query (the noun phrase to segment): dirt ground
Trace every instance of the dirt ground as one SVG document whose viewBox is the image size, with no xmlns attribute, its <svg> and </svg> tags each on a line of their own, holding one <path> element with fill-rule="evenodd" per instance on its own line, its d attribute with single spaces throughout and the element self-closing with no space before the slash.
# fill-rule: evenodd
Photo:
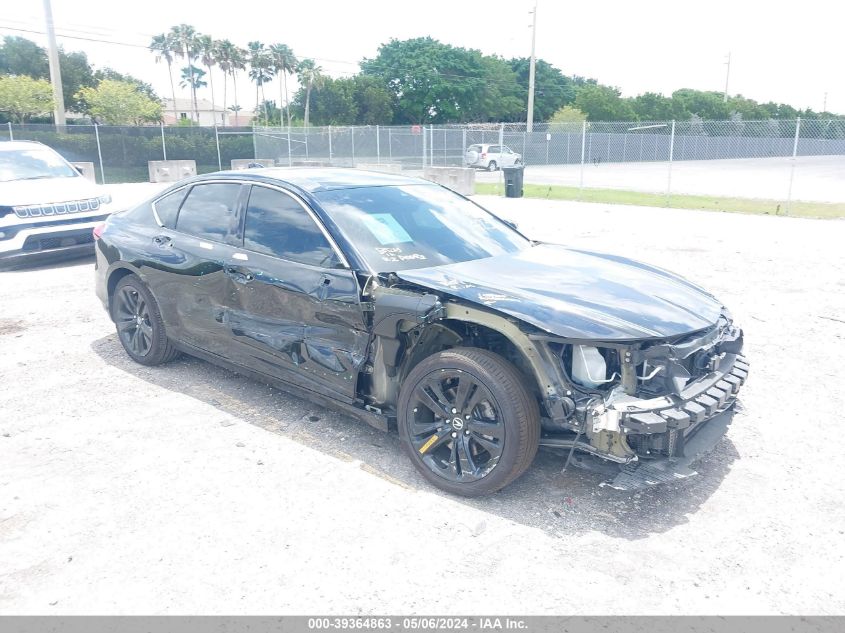
<svg viewBox="0 0 845 633">
<path fill-rule="evenodd" d="M 599 476 L 575 469 L 561 475 L 562 459 L 543 451 L 525 477 L 493 497 L 469 501 L 443 495 L 427 485 L 401 453 L 398 440 L 344 416 L 188 357 L 156 369 L 133 364 L 124 353 L 94 292 L 91 260 L 0 274 L 0 614 L 344 613 L 542 614 L 845 614 L 845 482 L 839 437 L 845 404 L 840 367 L 845 350 L 845 221 L 821 221 L 545 201 L 478 198 L 537 238 L 630 256 L 680 272 L 718 294 L 744 327 L 752 371 L 731 430 L 690 480 L 634 494 L 598 488 Z"/>
</svg>

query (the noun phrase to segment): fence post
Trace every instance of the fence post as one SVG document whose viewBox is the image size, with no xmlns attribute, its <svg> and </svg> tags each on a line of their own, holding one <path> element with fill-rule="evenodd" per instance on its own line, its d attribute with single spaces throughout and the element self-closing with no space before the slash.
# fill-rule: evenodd
<svg viewBox="0 0 845 633">
<path fill-rule="evenodd" d="M 222 164 L 220 147 L 219 138 L 218 128 L 216 123 L 214 127 L 216 148 L 218 161 L 218 169 L 222 171 Z"/>
<path fill-rule="evenodd" d="M 670 144 L 668 162 L 668 176 L 667 183 L 666 206 L 668 207 L 670 203 L 672 171 L 674 149 L 675 129 L 675 120 L 672 120 L 670 138 Z"/>
<path fill-rule="evenodd" d="M 351 166 L 354 167 L 355 165 L 355 157 L 354 136 L 354 132 L 355 126 L 350 126 L 351 151 Z"/>
<path fill-rule="evenodd" d="M 579 200 L 582 198 L 584 181 L 584 161 L 585 157 L 586 135 L 587 124 L 585 119 L 582 123 L 582 141 L 581 145 L 580 168 L 579 195 Z"/>
<path fill-rule="evenodd" d="M 499 148 L 500 156 L 503 152 L 504 140 L 504 123 L 501 121 L 499 131 Z M 504 173 L 501 165 L 497 165 L 499 173 L 499 181 L 504 187 Z"/>
<path fill-rule="evenodd" d="M 330 124 L 328 127 L 328 132 L 329 136 L 328 141 L 329 156 L 329 160 L 330 164 L 333 164 L 332 140 L 332 127 Z"/>
<path fill-rule="evenodd" d="M 94 124 L 95 133 L 98 155 L 100 167 L 102 184 L 106 184 L 104 172 L 103 162 L 100 141 L 99 133 L 97 124 Z"/>
<path fill-rule="evenodd" d="M 424 125 L 422 125 L 422 167 L 424 168 L 426 164 L 427 150 L 427 141 L 426 130 Z"/>
<path fill-rule="evenodd" d="M 788 194 L 786 208 L 786 215 L 789 215 L 791 211 L 792 193 L 793 184 L 796 162 L 799 140 L 801 119 L 797 116 L 796 123 L 796 127 L 794 139 L 792 157 Z"/>
<path fill-rule="evenodd" d="M 462 130 L 462 157 L 461 162 L 462 166 L 465 166 L 465 153 L 467 149 L 467 140 L 466 142 L 467 131 L 465 127 Z"/>
<path fill-rule="evenodd" d="M 11 121 L 8 122 L 9 140 L 12 141 L 14 140 L 12 125 Z"/>
<path fill-rule="evenodd" d="M 433 123 L 430 127 L 430 132 L 429 155 L 429 165 L 432 166 L 434 165 L 433 157 L 434 151 L 434 127 Z"/>
<path fill-rule="evenodd" d="M 293 158 L 290 153 L 290 122 L 288 122 L 288 167 L 291 167 L 293 164 Z"/>
<path fill-rule="evenodd" d="M 391 164 L 392 162 L 392 128 L 388 126 L 388 135 L 389 157 Z"/>
<path fill-rule="evenodd" d="M 307 161 L 309 158 L 308 140 L 309 132 L 309 128 L 305 126 L 304 131 L 304 141 L 305 155 Z"/>
<path fill-rule="evenodd" d="M 166 145 L 164 129 L 164 127 L 163 123 L 160 123 L 160 128 L 162 144 L 163 158 L 163 160 L 167 161 Z"/>
<path fill-rule="evenodd" d="M 380 132 L 379 125 L 376 125 L 376 142 L 377 160 L 377 164 L 381 164 L 380 159 Z"/>
</svg>

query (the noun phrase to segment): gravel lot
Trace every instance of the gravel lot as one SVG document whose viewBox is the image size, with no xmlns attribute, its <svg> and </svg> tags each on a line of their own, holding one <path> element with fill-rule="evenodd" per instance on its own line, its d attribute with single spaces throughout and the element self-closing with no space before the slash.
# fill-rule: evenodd
<svg viewBox="0 0 845 633">
<path fill-rule="evenodd" d="M 812 614 L 845 614 L 845 489 L 838 435 L 845 404 L 840 368 L 845 350 L 845 223 L 544 201 L 478 198 L 539 238 L 632 256 L 680 272 L 717 293 L 744 326 L 752 372 L 730 431 L 692 480 L 634 494 L 598 488 L 599 476 L 573 469 L 561 475 L 562 459 L 542 452 L 525 477 L 494 497 L 470 501 L 449 497 L 427 486 L 401 453 L 398 440 L 341 415 L 190 358 L 152 369 L 132 364 L 121 350 L 112 326 L 93 293 L 93 267 L 90 260 L 0 275 L 0 614 L 333 613 Z"/>
</svg>

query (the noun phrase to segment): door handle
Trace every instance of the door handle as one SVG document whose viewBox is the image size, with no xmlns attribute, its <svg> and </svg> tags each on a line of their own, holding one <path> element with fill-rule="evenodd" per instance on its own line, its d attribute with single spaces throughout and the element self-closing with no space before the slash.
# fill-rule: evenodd
<svg viewBox="0 0 845 633">
<path fill-rule="evenodd" d="M 254 280 L 254 274 L 250 271 L 236 267 L 230 266 L 225 267 L 225 273 L 238 283 L 248 283 Z"/>
<path fill-rule="evenodd" d="M 172 240 L 169 236 L 163 235 L 158 235 L 153 238 L 153 243 L 158 246 L 164 248 L 172 246 Z"/>
</svg>

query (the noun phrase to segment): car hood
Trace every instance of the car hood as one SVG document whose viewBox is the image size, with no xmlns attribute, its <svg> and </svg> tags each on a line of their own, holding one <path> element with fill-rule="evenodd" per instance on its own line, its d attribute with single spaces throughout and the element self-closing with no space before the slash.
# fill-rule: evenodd
<svg viewBox="0 0 845 633">
<path fill-rule="evenodd" d="M 717 322 L 723 310 L 722 304 L 701 288 L 669 272 L 621 257 L 572 249 L 550 244 L 540 244 L 516 253 L 448 265 L 402 271 L 396 274 L 403 280 L 505 313 L 558 336 L 570 338 L 609 341 L 672 337 L 710 327 Z"/>
<path fill-rule="evenodd" d="M 93 198 L 104 194 L 100 187 L 81 176 L 76 177 L 35 179 L 0 182 L 0 206 L 10 206 L 67 202 Z"/>
</svg>

